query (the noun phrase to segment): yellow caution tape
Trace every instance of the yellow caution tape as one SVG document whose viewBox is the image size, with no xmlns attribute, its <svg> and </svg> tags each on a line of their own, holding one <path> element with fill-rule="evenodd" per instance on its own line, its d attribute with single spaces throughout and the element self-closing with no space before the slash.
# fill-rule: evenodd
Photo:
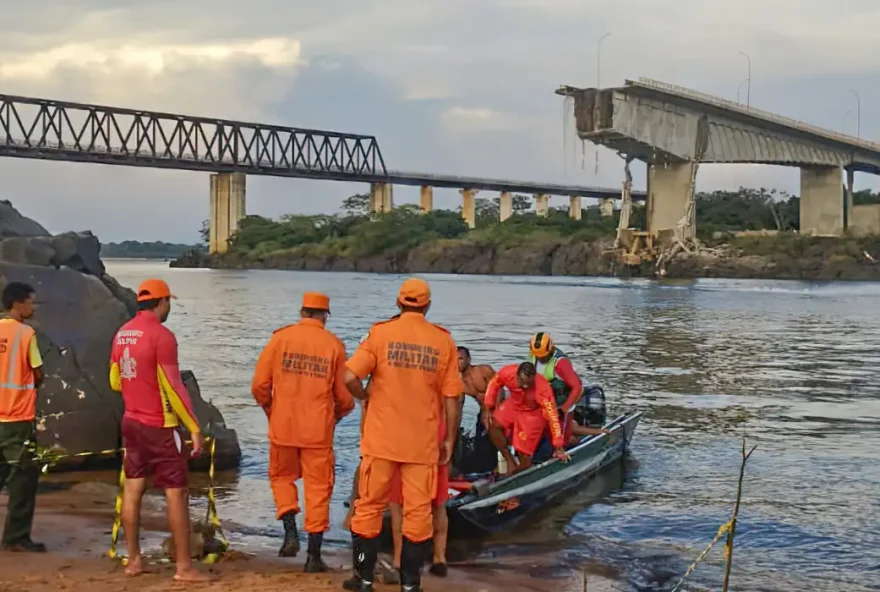
<svg viewBox="0 0 880 592">
<path fill-rule="evenodd" d="M 734 519 L 731 520 L 720 526 L 716 535 L 694 562 L 690 566 L 681 579 L 671 591 L 672 592 L 677 592 L 682 589 L 682 587 L 693 572 L 704 559 L 717 542 L 731 529 Z M 726 555 L 729 556 L 730 550 L 729 543 L 726 548 Z"/>
</svg>

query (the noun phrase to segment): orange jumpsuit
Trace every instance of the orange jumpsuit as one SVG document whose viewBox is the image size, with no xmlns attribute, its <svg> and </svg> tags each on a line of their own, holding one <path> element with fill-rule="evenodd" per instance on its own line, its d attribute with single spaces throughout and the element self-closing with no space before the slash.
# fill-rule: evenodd
<svg viewBox="0 0 880 592">
<path fill-rule="evenodd" d="M 332 491 L 335 481 L 333 446 L 335 423 L 354 409 L 354 401 L 344 383 L 346 353 L 343 343 L 317 319 L 303 318 L 298 323 L 277 330 L 259 357 L 252 384 L 252 394 L 269 418 L 269 437 L 270 444 L 269 475 L 279 520 L 286 512 L 299 512 L 298 493 L 295 481 L 302 478 L 304 482 L 306 507 L 304 528 L 309 533 L 322 533 L 329 530 L 329 510 Z"/>
<path fill-rule="evenodd" d="M 485 396 L 485 407 L 492 416 L 494 422 L 499 425 L 516 452 L 530 457 L 534 455 L 545 432 L 549 427 L 553 448 L 561 448 L 564 444 L 563 432 L 553 392 L 548 381 L 541 376 L 536 376 L 534 386 L 527 390 L 520 388 L 517 382 L 517 364 L 502 367 L 490 383 Z M 510 395 L 496 410 L 497 398 L 502 388 L 508 388 Z"/>
<path fill-rule="evenodd" d="M 359 494 L 351 524 L 352 533 L 371 540 L 379 535 L 384 511 L 388 503 L 395 472 L 399 470 L 402 483 L 403 513 L 403 535 L 413 543 L 425 542 L 433 537 L 432 501 L 435 496 L 439 454 L 438 432 L 443 398 L 457 398 L 462 392 L 456 344 L 446 330 L 431 323 L 421 313 L 404 312 L 399 317 L 374 325 L 346 366 L 361 380 L 370 374 L 369 411 L 365 417 L 361 445 L 362 460 L 359 470 Z"/>
</svg>

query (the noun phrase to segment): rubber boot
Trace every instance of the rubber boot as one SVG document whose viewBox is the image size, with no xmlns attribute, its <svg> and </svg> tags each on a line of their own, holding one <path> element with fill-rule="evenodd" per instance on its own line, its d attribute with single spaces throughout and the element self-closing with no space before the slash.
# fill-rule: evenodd
<svg viewBox="0 0 880 592">
<path fill-rule="evenodd" d="M 300 549 L 300 545 L 295 518 L 297 512 L 289 512 L 281 516 L 285 534 L 284 540 L 279 552 L 279 557 L 295 557 L 298 553 Z"/>
<path fill-rule="evenodd" d="M 427 556 L 431 541 L 419 543 L 414 543 L 404 536 L 401 551 L 401 592 L 422 592 L 421 585 L 421 569 Z"/>
<path fill-rule="evenodd" d="M 373 586 L 374 570 L 378 555 L 378 537 L 369 539 L 353 533 L 352 536 L 352 545 L 354 569 L 355 573 L 353 577 L 343 583 L 343 588 L 347 590 L 353 590 L 357 592 L 373 592 Z"/>
<path fill-rule="evenodd" d="M 309 533 L 308 538 L 307 557 L 304 568 L 304 573 L 323 573 L 328 571 L 328 567 L 323 561 L 321 557 L 321 550 L 323 539 L 323 533 Z"/>
</svg>

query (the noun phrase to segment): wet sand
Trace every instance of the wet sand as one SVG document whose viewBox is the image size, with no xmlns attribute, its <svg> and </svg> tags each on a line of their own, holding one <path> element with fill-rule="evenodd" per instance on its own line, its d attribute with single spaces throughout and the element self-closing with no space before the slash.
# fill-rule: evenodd
<svg viewBox="0 0 880 592">
<path fill-rule="evenodd" d="M 278 591 L 324 592 L 341 590 L 341 582 L 350 575 L 351 561 L 347 550 L 330 548 L 325 551 L 325 560 L 332 569 L 330 574 L 312 575 L 302 573 L 305 551 L 293 560 L 283 560 L 268 553 L 265 547 L 255 547 L 233 540 L 231 557 L 213 566 L 199 565 L 201 569 L 217 574 L 220 579 L 210 584 L 188 585 L 173 582 L 174 565 L 150 560 L 149 573 L 132 579 L 124 576 L 122 563 L 107 558 L 114 512 L 115 488 L 105 475 L 102 480 L 70 484 L 75 477 L 63 476 L 43 485 L 38 500 L 33 539 L 48 544 L 49 554 L 0 553 L 0 592 L 76 591 L 101 592 L 133 590 L 156 591 L 172 589 L 211 590 L 235 590 L 239 592 Z M 536 590 L 584 590 L 583 575 L 559 574 L 538 574 L 534 578 L 522 573 L 524 557 L 467 560 L 450 565 L 449 577 L 441 579 L 425 574 L 422 587 L 427 591 L 458 590 L 521 592 Z M 142 532 L 143 552 L 158 559 L 162 540 L 166 537 L 163 499 L 149 494 L 144 501 Z M 613 591 L 612 583 L 600 573 L 589 575 L 589 592 Z M 0 519 L 5 519 L 6 499 L 4 494 L 0 499 Z M 376 590 L 399 590 L 398 586 L 379 586 Z M 531 557 L 526 563 L 542 564 L 539 557 Z"/>
</svg>

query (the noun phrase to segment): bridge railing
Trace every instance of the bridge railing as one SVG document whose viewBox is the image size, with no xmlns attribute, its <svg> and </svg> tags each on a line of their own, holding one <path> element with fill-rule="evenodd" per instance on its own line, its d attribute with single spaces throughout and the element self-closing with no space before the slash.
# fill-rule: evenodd
<svg viewBox="0 0 880 592">
<path fill-rule="evenodd" d="M 756 117 L 781 125 L 836 141 L 875 151 L 880 151 L 880 144 L 849 135 L 836 132 L 787 117 L 749 106 L 744 106 L 740 103 L 698 91 L 644 77 L 640 77 L 637 81 L 627 81 L 628 85 L 655 89 L 664 92 L 695 100 L 725 109 Z"/>
<path fill-rule="evenodd" d="M 51 157 L 53 153 L 74 159 L 91 156 L 97 161 L 152 166 L 158 161 L 178 163 L 185 169 L 197 163 L 201 169 L 224 165 L 257 173 L 287 171 L 316 176 L 329 173 L 337 178 L 387 175 L 376 137 L 170 114 L 0 95 L 0 151 L 12 156 Z"/>
</svg>

